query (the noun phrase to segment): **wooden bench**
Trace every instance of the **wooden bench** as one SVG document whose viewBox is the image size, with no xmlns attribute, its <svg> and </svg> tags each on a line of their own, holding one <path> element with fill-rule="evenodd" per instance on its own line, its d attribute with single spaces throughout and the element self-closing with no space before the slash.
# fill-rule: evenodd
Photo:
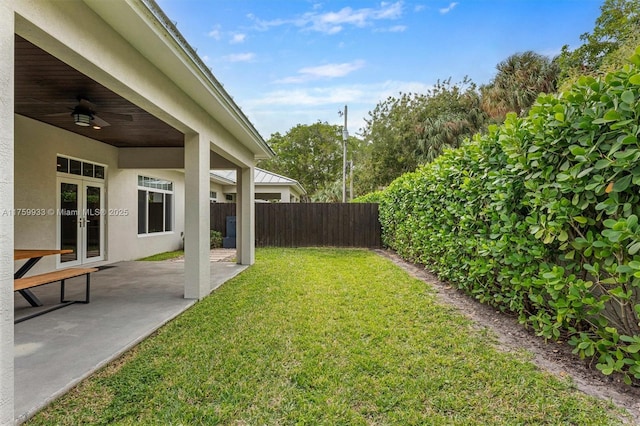
<svg viewBox="0 0 640 426">
<path fill-rule="evenodd" d="M 89 304 L 90 300 L 90 273 L 98 271 L 98 268 L 70 268 L 22 278 L 14 279 L 14 291 L 20 291 L 39 286 L 57 282 L 61 282 L 60 304 L 40 311 L 14 321 L 15 324 L 69 305 L 75 303 Z M 70 301 L 65 299 L 65 280 L 86 275 L 86 280 L 85 299 Z"/>
</svg>

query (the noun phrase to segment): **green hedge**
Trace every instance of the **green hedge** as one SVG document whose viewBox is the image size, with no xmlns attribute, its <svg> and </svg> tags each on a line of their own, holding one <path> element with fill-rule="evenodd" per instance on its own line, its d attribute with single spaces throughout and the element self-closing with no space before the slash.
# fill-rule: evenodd
<svg viewBox="0 0 640 426">
<path fill-rule="evenodd" d="M 522 323 L 533 326 L 540 336 L 553 339 L 567 339 L 581 357 L 596 357 L 598 367 L 605 375 L 621 371 L 628 383 L 640 376 L 640 181 L 640 47 L 631 59 L 633 64 L 600 80 L 583 77 L 568 91 L 560 95 L 541 96 L 525 119 L 510 115 L 502 126 L 490 128 L 486 135 L 479 136 L 459 149 L 450 151 L 415 172 L 401 176 L 388 187 L 380 201 L 380 215 L 385 243 L 406 258 L 426 265 L 440 276 L 482 301 L 503 310 L 517 313 Z"/>
<path fill-rule="evenodd" d="M 374 191 L 355 198 L 350 202 L 354 203 L 379 203 L 384 195 L 384 191 Z"/>
</svg>

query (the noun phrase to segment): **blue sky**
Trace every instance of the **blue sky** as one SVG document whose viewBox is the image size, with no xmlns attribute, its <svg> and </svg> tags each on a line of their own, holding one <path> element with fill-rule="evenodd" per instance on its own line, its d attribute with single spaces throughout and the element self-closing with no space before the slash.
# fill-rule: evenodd
<svg viewBox="0 0 640 426">
<path fill-rule="evenodd" d="M 353 136 L 365 125 L 364 120 L 380 101 L 399 93 L 418 92 L 423 94 L 439 80 L 461 81 L 466 75 L 478 85 L 488 83 L 495 74 L 495 65 L 515 53 L 530 50 L 549 56 L 557 55 L 564 44 L 574 48 L 580 45 L 579 35 L 592 31 L 603 0 L 441 0 L 396 1 L 228 0 L 156 0 L 160 6 L 207 65 L 266 140 L 275 132 L 283 134 L 298 124 L 312 124 L 318 121 L 343 124 L 338 112 L 348 105 L 348 129 Z"/>
</svg>

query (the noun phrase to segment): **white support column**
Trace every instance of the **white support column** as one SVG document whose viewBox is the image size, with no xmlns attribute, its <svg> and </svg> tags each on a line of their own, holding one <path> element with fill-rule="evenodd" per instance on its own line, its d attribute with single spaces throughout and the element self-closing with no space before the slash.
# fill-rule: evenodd
<svg viewBox="0 0 640 426">
<path fill-rule="evenodd" d="M 185 228 L 184 232 L 185 244 L 185 298 L 192 299 L 201 299 L 211 291 L 210 280 L 210 258 L 209 254 L 210 248 L 210 214 L 209 199 L 210 177 L 210 145 L 201 135 L 197 134 L 185 135 Z"/>
<path fill-rule="evenodd" d="M 237 245 L 237 263 L 244 265 L 252 265 L 255 261 L 255 210 L 254 167 L 249 167 L 240 169 L 237 174 L 237 197 L 236 201 L 237 231 L 236 243 Z"/>
<path fill-rule="evenodd" d="M 14 332 L 13 279 L 14 263 L 13 259 L 14 239 L 14 219 L 12 213 L 14 206 L 14 3 L 3 1 L 0 5 L 0 50 L 0 118 L 0 349 L 0 425 L 7 425 L 14 424 Z"/>
</svg>

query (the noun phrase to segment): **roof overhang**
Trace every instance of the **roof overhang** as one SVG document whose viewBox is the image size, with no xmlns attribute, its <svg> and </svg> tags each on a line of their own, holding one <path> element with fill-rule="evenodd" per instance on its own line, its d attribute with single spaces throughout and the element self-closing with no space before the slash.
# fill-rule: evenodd
<svg viewBox="0 0 640 426">
<path fill-rule="evenodd" d="M 87 5 L 144 56 L 175 83 L 194 101 L 242 144 L 254 153 L 256 160 L 270 158 L 274 153 L 243 112 L 213 75 L 211 71 L 188 44 L 176 27 L 153 0 L 83 0 Z"/>
<path fill-rule="evenodd" d="M 220 155 L 239 165 L 269 157 L 274 154 L 255 128 L 153 0 L 75 0 L 62 2 L 43 3 L 40 11 L 26 3 L 16 11 L 15 113 L 122 148 L 145 147 L 183 147 L 186 134 L 204 132 Z M 80 97 L 87 98 L 95 104 L 99 116 L 112 124 L 98 131 L 75 125 L 70 114 Z M 129 63 L 129 75 L 136 75 L 127 82 L 112 73 L 119 65 Z M 165 91 L 164 98 L 147 98 L 150 89 Z M 153 84 L 146 76 L 149 72 L 154 76 Z M 165 85 L 158 85 L 158 81 L 166 81 Z M 168 104 L 167 99 L 175 100 Z"/>
</svg>

